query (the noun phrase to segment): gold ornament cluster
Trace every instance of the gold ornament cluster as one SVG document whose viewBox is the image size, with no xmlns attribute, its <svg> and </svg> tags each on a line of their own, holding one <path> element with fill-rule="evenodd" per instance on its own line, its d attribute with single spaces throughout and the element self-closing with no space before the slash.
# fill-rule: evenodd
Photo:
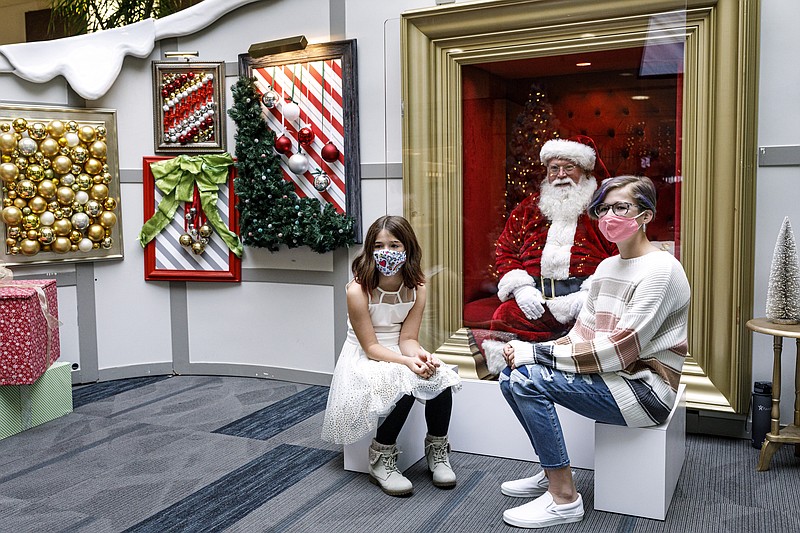
<svg viewBox="0 0 800 533">
<path fill-rule="evenodd" d="M 56 120 L 45 122 L 17 118 L 10 122 L 0 123 L 0 175 L 3 197 L 2 219 L 6 226 L 5 239 L 6 254 L 32 256 L 42 252 L 54 252 L 58 254 L 85 253 L 95 249 L 110 249 L 114 242 L 113 229 L 117 221 L 117 200 L 108 193 L 112 177 L 107 161 L 106 126 L 81 124 L 73 120 L 66 121 Z"/>
</svg>

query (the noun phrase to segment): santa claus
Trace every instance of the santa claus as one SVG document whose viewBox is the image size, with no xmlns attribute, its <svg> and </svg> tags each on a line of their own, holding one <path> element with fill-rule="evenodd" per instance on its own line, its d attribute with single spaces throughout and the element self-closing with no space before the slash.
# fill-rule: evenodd
<svg viewBox="0 0 800 533">
<path fill-rule="evenodd" d="M 585 212 L 597 185 L 593 172 L 597 158 L 591 138 L 581 136 L 573 140 L 554 139 L 546 142 L 540 151 L 540 160 L 548 170 L 540 190 L 523 200 L 510 214 L 496 247 L 496 269 L 499 275 L 498 296 L 502 303 L 494 312 L 490 326 L 494 339 L 484 341 L 482 345 L 490 373 L 497 374 L 506 366 L 501 350 L 506 341 L 515 338 L 532 342 L 539 342 L 561 337 L 569 331 L 586 300 L 590 277 L 602 260 L 616 252 L 616 247 L 601 235 L 595 222 Z M 609 176 L 600 162 L 598 168 L 604 178 Z"/>
</svg>

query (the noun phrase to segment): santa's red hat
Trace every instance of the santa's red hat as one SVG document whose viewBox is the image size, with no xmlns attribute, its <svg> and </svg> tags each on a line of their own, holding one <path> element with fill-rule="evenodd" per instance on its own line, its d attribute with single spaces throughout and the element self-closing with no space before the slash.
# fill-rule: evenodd
<svg viewBox="0 0 800 533">
<path fill-rule="evenodd" d="M 546 167 L 552 159 L 562 159 L 571 161 L 589 173 L 593 173 L 600 180 L 607 178 L 609 174 L 606 168 L 597 156 L 597 151 L 594 141 L 590 137 L 583 135 L 578 135 L 569 140 L 561 139 L 553 139 L 545 142 L 540 151 L 540 160 Z M 597 172 L 593 172 L 597 164 Z"/>
</svg>

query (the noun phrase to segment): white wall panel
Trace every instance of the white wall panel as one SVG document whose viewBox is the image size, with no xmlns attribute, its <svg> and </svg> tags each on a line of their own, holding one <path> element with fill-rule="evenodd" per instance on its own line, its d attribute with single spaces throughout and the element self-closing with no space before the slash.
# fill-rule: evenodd
<svg viewBox="0 0 800 533">
<path fill-rule="evenodd" d="M 80 358 L 78 338 L 77 309 L 77 294 L 75 285 L 74 286 L 59 287 L 57 291 L 58 297 L 58 309 L 59 319 L 62 324 L 59 329 L 60 343 L 60 357 L 58 361 L 74 363 L 80 363 Z"/>
<path fill-rule="evenodd" d="M 144 282 L 144 252 L 136 238 L 143 223 L 142 184 L 123 184 L 121 188 L 121 200 L 124 243 L 124 261 L 95 262 L 95 288 L 98 358 L 99 370 L 123 366 L 172 361 L 169 282 Z"/>
<path fill-rule="evenodd" d="M 206 284 L 191 284 L 188 296 L 190 363 L 223 363 L 256 365 L 330 373 L 333 369 L 335 358 L 333 323 L 333 291 L 344 289 L 325 286 L 298 285 L 277 283 L 245 283 L 240 285 Z"/>
</svg>

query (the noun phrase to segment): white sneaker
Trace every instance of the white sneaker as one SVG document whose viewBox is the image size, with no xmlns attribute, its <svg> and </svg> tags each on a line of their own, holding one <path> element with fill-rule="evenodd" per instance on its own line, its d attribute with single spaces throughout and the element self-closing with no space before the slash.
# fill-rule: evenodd
<svg viewBox="0 0 800 533">
<path fill-rule="evenodd" d="M 543 470 L 541 472 L 531 477 L 508 481 L 501 484 L 501 493 L 506 496 L 522 498 L 536 498 L 547 492 L 549 485 L 549 481 Z"/>
<path fill-rule="evenodd" d="M 582 496 L 578 493 L 577 501 L 567 504 L 558 505 L 554 502 L 552 496 L 548 491 L 543 495 L 532 501 L 521 506 L 506 510 L 503 514 L 503 518 L 506 523 L 513 526 L 525 528 L 541 528 L 556 525 L 581 521 L 584 515 Z"/>
</svg>

